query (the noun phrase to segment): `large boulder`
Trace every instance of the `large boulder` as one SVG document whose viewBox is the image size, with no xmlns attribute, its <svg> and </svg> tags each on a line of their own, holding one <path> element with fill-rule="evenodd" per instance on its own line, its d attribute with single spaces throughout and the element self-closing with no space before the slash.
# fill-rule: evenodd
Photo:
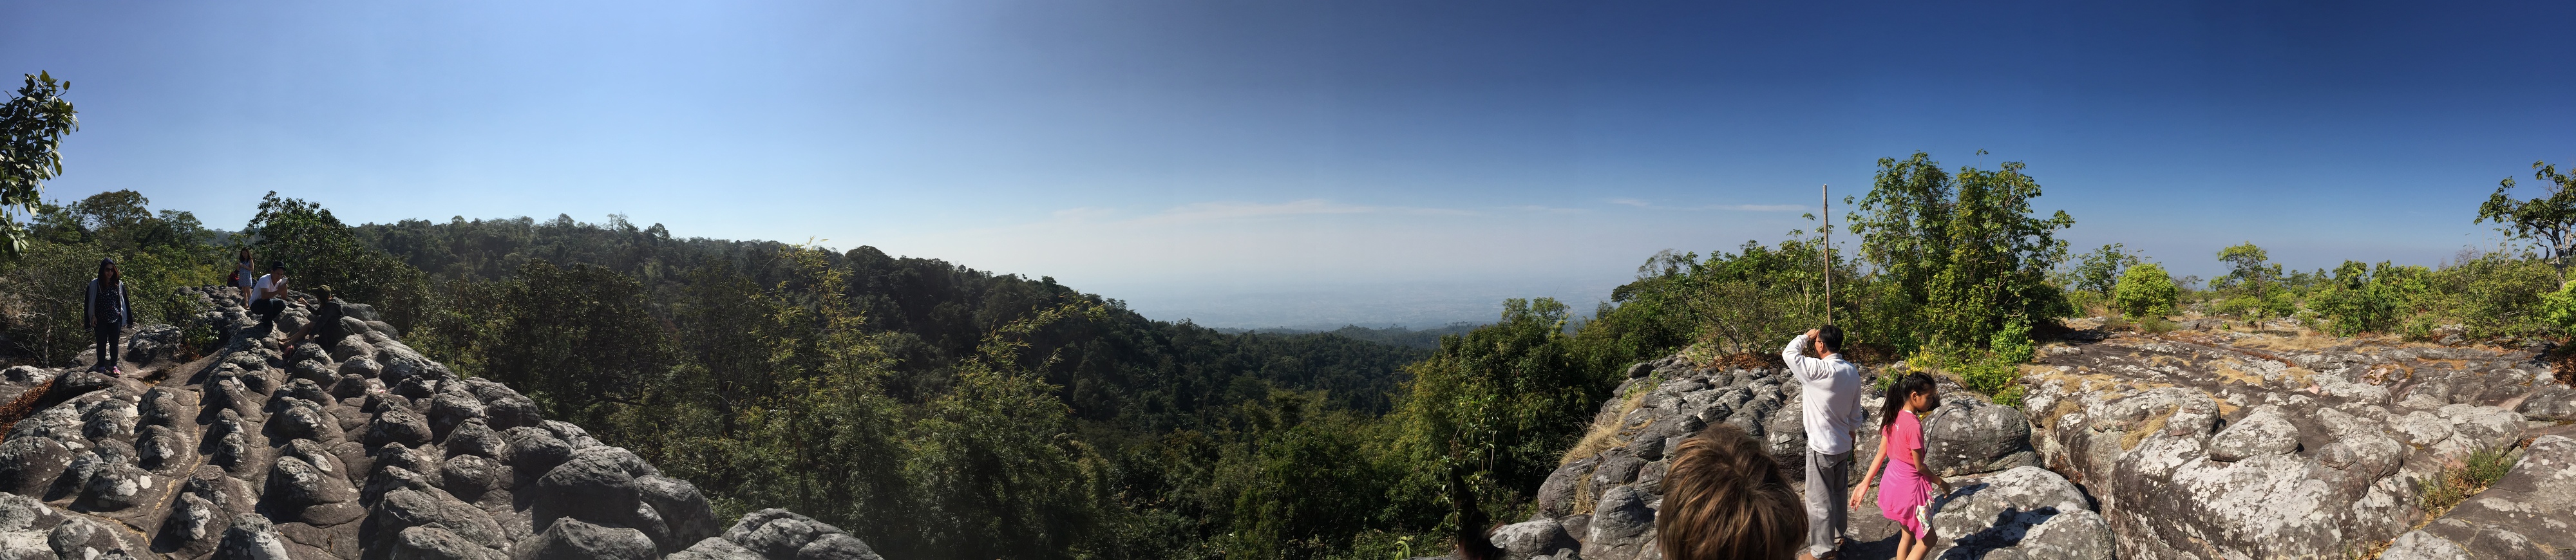
<svg viewBox="0 0 2576 560">
<path fill-rule="evenodd" d="M 367 543 L 368 558 L 386 558 L 395 550 L 402 548 L 403 534 L 413 528 L 435 528 L 462 541 L 497 552 L 509 544 L 502 526 L 479 508 L 430 491 L 422 491 L 405 488 L 391 491 L 375 504 L 360 530 L 360 538 Z M 435 535 L 415 536 L 413 540 L 422 540 Z"/>
<path fill-rule="evenodd" d="M 236 518 L 230 528 L 226 530 L 212 556 L 212 560 L 287 560 L 291 558 L 285 540 L 278 533 L 270 520 L 258 514 L 248 514 Z"/>
<path fill-rule="evenodd" d="M 557 517 L 576 517 L 596 523 L 630 524 L 641 502 L 633 469 L 620 460 L 633 455 L 618 456 L 602 452 L 578 456 L 548 471 L 535 481 L 531 494 L 534 506 L 531 510 L 535 524 L 541 526 L 551 525 Z"/>
<path fill-rule="evenodd" d="M 744 550 L 771 560 L 824 559 L 883 560 L 863 542 L 847 534 L 837 527 L 781 509 L 772 508 L 748 513 L 722 535 L 721 539 L 740 546 Z M 712 553 L 724 547 L 703 547 L 716 549 L 697 557 L 726 558 Z M 705 543 L 692 547 L 688 550 L 698 551 Z"/>
<path fill-rule="evenodd" d="M 2011 407 L 1994 405 L 1970 393 L 1954 393 L 1944 398 L 1945 404 L 1923 419 L 1925 446 L 1925 463 L 1935 472 L 1959 475 L 1993 472 L 2038 464 L 2038 456 L 2029 443 L 2030 423 L 2022 412 Z"/>
<path fill-rule="evenodd" d="M 1947 542 L 1935 541 L 1950 548 L 1942 557 L 2001 558 L 2108 560 L 2116 556 L 2115 540 L 2108 524 L 2076 486 L 2063 477 L 2039 467 L 2023 465 L 1959 487 L 1940 502 L 1932 523 Z"/>
<path fill-rule="evenodd" d="M 1559 555 L 1560 551 L 1571 552 L 1583 545 L 1574 539 L 1556 519 L 1544 518 L 1525 522 L 1508 525 L 1496 529 L 1489 537 L 1493 545 L 1503 550 L 1507 560 L 1527 560 L 1534 557 Z"/>
<path fill-rule="evenodd" d="M 654 543 L 643 532 L 630 528 L 604 526 L 585 522 L 573 517 L 558 518 L 541 533 L 516 547 L 515 557 L 521 560 L 652 560 L 658 557 Z"/>
<path fill-rule="evenodd" d="M 2558 435 L 2537 437 L 2523 456 L 2506 475 L 2487 490 L 2469 498 L 2443 516 L 2394 540 L 2384 558 L 2391 560 L 2470 558 L 2562 558 L 2576 549 L 2576 524 L 2576 439 Z"/>
<path fill-rule="evenodd" d="M 1583 558 L 1598 560 L 1629 560 L 1653 548 L 1656 511 L 1646 505 L 1648 495 L 1632 486 L 1617 486 L 1603 494 L 1592 515 L 1580 554 Z"/>
</svg>

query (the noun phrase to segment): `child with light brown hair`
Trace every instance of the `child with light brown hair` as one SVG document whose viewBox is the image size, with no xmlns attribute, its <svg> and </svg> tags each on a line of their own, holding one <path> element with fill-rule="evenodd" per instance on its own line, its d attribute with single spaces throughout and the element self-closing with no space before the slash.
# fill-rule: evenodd
<svg viewBox="0 0 2576 560">
<path fill-rule="evenodd" d="M 1663 481 L 1664 501 L 1657 519 L 1657 545 L 1666 560 L 1791 559 L 1804 547 L 1808 521 L 1800 497 L 1791 487 L 1786 475 L 1764 446 L 1737 427 L 1723 424 L 1709 427 L 1681 443 Z"/>
</svg>

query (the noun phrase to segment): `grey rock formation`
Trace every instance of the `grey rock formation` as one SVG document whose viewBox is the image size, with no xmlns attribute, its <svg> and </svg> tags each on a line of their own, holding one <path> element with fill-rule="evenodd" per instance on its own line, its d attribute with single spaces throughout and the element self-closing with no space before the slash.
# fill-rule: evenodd
<svg viewBox="0 0 2576 560">
<path fill-rule="evenodd" d="M 1581 546 L 1556 519 L 1543 518 L 1516 524 L 1507 525 L 1494 531 L 1491 536 L 1492 543 L 1504 551 L 1507 560 L 1525 560 L 1535 557 L 1571 554 Z"/>
<path fill-rule="evenodd" d="M 836 528 L 779 509 L 759 512 L 724 536 L 707 497 L 685 480 L 669 477 L 625 449 L 605 445 L 574 424 L 544 420 L 530 400 L 498 382 L 462 379 L 404 345 L 388 325 L 358 323 L 366 332 L 331 348 L 283 345 L 283 330 L 261 331 L 218 289 L 192 291 L 217 310 L 198 316 L 236 336 L 211 357 L 181 365 L 161 356 L 176 346 L 140 349 L 128 359 L 147 362 L 162 375 L 107 376 L 19 366 L 0 373 L 0 394 L 15 398 L 50 380 L 59 402 L 19 420 L 0 443 L 0 559 L 251 558 L 322 560 L 707 557 L 877 558 L 862 541 Z M 306 313 L 298 302 L 279 326 L 290 327 Z"/>
<path fill-rule="evenodd" d="M 1734 425 L 1761 439 L 1794 480 L 1801 475 L 1806 444 L 1798 383 L 1781 372 L 1766 370 L 1723 370 L 1703 368 L 1678 355 L 1632 366 L 1632 375 L 1599 410 L 1595 426 L 1618 426 L 1607 444 L 1592 454 L 1570 457 L 1536 491 L 1537 519 L 1511 526 L 1521 533 L 1492 535 L 1500 545 L 1507 537 L 1521 543 L 1547 520 L 1579 544 L 1571 551 L 1589 560 L 1625 560 L 1654 556 L 1654 516 L 1661 505 L 1662 483 L 1674 446 L 1709 425 Z M 2029 442 L 2031 424 L 2018 409 L 1993 404 L 1969 392 L 1945 384 L 1945 406 L 1925 419 L 1929 459 L 1937 467 L 1963 474 L 2009 471 L 2038 464 L 2039 455 Z M 2068 521 L 2053 524 L 2025 523 L 2014 527 L 2044 525 L 2052 538 L 2078 542 L 2110 542 L 2106 526 L 2080 522 L 2084 516 L 2100 517 L 2086 510 L 2065 515 Z M 1878 444 L 1875 428 L 1863 428 L 1856 444 L 1855 464 L 1867 460 Z M 1863 394 L 1864 409 L 1875 419 L 1880 395 Z M 1856 526 L 1878 516 L 1865 507 L 1852 513 Z M 1995 545 L 1981 548 L 2011 555 L 2020 548 Z M 1532 557 L 1554 555 L 1556 550 L 1523 550 Z M 1882 522 L 1872 530 L 1892 536 L 1892 529 Z"/>
<path fill-rule="evenodd" d="M 2063 477 L 2039 467 L 2022 466 L 1963 484 L 1939 503 L 1933 522 L 1939 537 L 1950 540 L 1939 558 L 2013 558 L 2091 560 L 2110 560 L 2118 553 L 2108 524 L 2076 486 Z"/>
<path fill-rule="evenodd" d="M 1995 472 L 2039 463 L 2037 455 L 2029 443 L 2030 423 L 2021 411 L 1992 403 L 1976 394 L 1963 391 L 1950 391 L 1943 395 L 1944 404 L 1922 420 L 1925 433 L 1925 459 L 1927 466 L 1936 472 L 1959 475 Z M 1855 459 L 1855 463 L 1868 460 L 1862 457 Z M 1875 450 L 1856 451 L 1869 454 Z"/>
<path fill-rule="evenodd" d="M 694 558 L 730 558 L 735 549 L 771 560 L 822 559 L 883 560 L 860 540 L 848 535 L 837 527 L 780 509 L 772 508 L 747 514 L 717 539 L 702 541 L 681 554 Z M 709 541 L 722 541 L 735 545 L 730 547 Z"/>
<path fill-rule="evenodd" d="M 567 517 L 558 519 L 530 542 L 523 543 L 515 556 L 523 560 L 651 560 L 658 557 L 654 545 L 643 532 L 630 528 L 602 526 Z"/>
<path fill-rule="evenodd" d="M 2532 409 L 2532 398 L 2548 398 L 2560 388 L 2526 351 L 2471 348 L 2415 348 L 2352 345 L 2316 349 L 2274 336 L 2218 332 L 2148 336 L 2129 334 L 2042 353 L 2044 368 L 2025 369 L 2026 406 L 2037 420 L 2032 441 L 2049 467 L 2082 486 L 2098 501 L 2125 558 L 2338 557 L 2377 543 L 2391 543 L 2394 551 L 2440 548 L 2418 536 L 2393 543 L 2422 518 L 2419 488 L 2448 465 L 2474 452 L 2512 448 L 2534 426 L 2515 408 Z"/>
<path fill-rule="evenodd" d="M 2537 437 L 2517 464 L 2489 489 L 2471 497 L 2425 527 L 2400 536 L 2382 558 L 2391 559 L 2504 558 L 2563 558 L 2576 550 L 2576 512 L 2576 439 L 2558 435 Z"/>
</svg>

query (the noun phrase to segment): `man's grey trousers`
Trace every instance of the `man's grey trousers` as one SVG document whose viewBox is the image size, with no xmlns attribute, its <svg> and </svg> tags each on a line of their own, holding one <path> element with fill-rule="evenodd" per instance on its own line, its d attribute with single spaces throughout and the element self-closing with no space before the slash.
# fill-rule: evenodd
<svg viewBox="0 0 2576 560">
<path fill-rule="evenodd" d="M 1848 521 L 1849 477 L 1852 465 L 1852 453 L 1826 454 L 1809 449 L 1806 453 L 1805 482 L 1805 508 L 1809 523 L 1807 538 L 1809 555 L 1820 558 L 1837 552 L 1836 541 L 1843 533 Z"/>
</svg>

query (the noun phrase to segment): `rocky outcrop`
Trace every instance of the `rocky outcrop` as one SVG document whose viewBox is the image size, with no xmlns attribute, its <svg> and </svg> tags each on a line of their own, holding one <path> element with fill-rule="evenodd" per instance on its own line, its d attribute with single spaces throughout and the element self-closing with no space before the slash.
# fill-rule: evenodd
<svg viewBox="0 0 2576 560">
<path fill-rule="evenodd" d="M 2045 348 L 2037 365 L 2023 366 L 2023 407 L 1999 406 L 1945 383 L 1945 406 L 1926 417 L 1927 462 L 1950 476 L 1957 490 L 1936 502 L 1936 558 L 2083 558 L 2182 559 L 2347 557 L 2385 546 L 2387 558 L 2565 558 L 2576 545 L 2576 438 L 2576 393 L 2530 351 L 2202 331 L 2160 335 L 2086 332 Z M 1703 369 L 1677 356 L 1634 366 L 1618 397 L 1603 404 L 1594 432 L 1538 490 L 1533 519 L 1492 532 L 1491 538 L 1513 558 L 1627 559 L 1652 557 L 1653 515 L 1660 509 L 1665 450 L 1709 424 L 1733 424 L 1760 438 L 1796 479 L 1805 442 L 1795 383 L 1770 370 Z M 2504 479 L 2436 519 L 2427 519 L 2420 500 L 2426 484 L 2480 451 L 2503 451 L 2520 459 Z M 1893 547 L 1892 526 L 1866 507 L 1854 513 L 1847 557 L 1880 558 Z M 1875 449 L 1875 434 L 1865 429 L 1859 449 Z M 1863 401 L 1876 414 L 1874 393 Z"/>
<path fill-rule="evenodd" d="M 1579 449 L 1539 488 L 1533 520 L 1503 527 L 1490 537 L 1514 559 L 1543 557 L 1618 560 L 1654 557 L 1654 517 L 1660 508 L 1667 451 L 1709 424 L 1734 424 L 1762 441 L 1795 480 L 1802 480 L 1805 445 L 1799 384 L 1778 369 L 1709 369 L 1678 356 L 1636 365 L 1615 398 L 1603 404 L 1587 444 L 1597 449 Z M 1940 526 L 1976 527 L 1977 540 L 1937 549 L 2000 559 L 2023 550 L 2024 535 L 2043 535 L 2047 553 L 2030 558 L 2086 558 L 2092 550 L 2109 551 L 2109 529 L 2074 484 L 2036 467 L 2039 457 L 2029 443 L 2030 422 L 2015 408 L 1997 405 L 1954 386 L 1944 386 L 1945 405 L 1925 418 L 1928 464 L 1956 476 L 1981 476 L 1994 482 L 1984 487 L 1963 481 L 1949 508 L 1984 513 L 1954 518 Z M 1893 542 L 1894 527 L 1868 508 L 1853 512 L 1852 543 Z M 1867 460 L 1879 443 L 1874 429 L 1862 429 L 1855 463 Z M 1882 396 L 1873 391 L 1864 395 L 1863 405 L 1875 419 Z M 2046 501 L 2031 496 L 2075 496 L 2074 500 Z"/>
<path fill-rule="evenodd" d="M 2531 352 L 2415 345 L 2361 345 L 2355 341 L 2220 332 L 2113 336 L 2099 342 L 2049 347 L 2037 365 L 2024 368 L 2028 408 L 2038 420 L 2032 440 L 2049 468 L 2084 486 L 2100 503 L 2125 558 L 2336 558 L 2388 542 L 2393 552 L 2437 549 L 2428 539 L 2457 543 L 2509 540 L 2495 526 L 2525 533 L 2568 534 L 2545 528 L 2554 518 L 2564 528 L 2568 508 L 2550 482 L 2565 466 L 2549 466 L 2559 448 L 2534 444 L 2513 485 L 2500 485 L 2435 525 L 2409 532 L 2425 520 L 2419 499 L 2424 485 L 2471 452 L 2513 449 L 2536 431 L 2556 429 L 2519 411 L 2566 409 L 2569 394 Z M 2500 514 L 2554 507 L 2558 517 Z M 2520 550 L 2497 544 L 2481 550 Z"/>
<path fill-rule="evenodd" d="M 2389 560 L 2438 560 L 2484 558 L 2569 558 L 2576 550 L 2576 498 L 2576 440 L 2559 434 L 2537 437 L 2514 467 L 2491 488 L 2470 498 L 2423 528 L 2397 537 L 2382 558 Z"/>
<path fill-rule="evenodd" d="M 179 330 L 165 325 L 137 329 L 125 357 L 127 376 L 18 366 L 0 375 L 0 394 L 60 402 L 20 419 L 0 442 L 0 558 L 266 558 L 376 560 L 411 558 L 876 558 L 863 542 L 837 528 L 778 509 L 750 514 L 722 535 L 708 499 L 686 481 L 669 477 L 626 450 L 603 444 L 576 425 L 543 419 L 530 399 L 497 382 L 461 378 L 405 345 L 369 308 L 348 304 L 350 336 L 326 349 L 316 342 L 286 348 L 283 334 L 311 317 L 302 303 L 291 306 L 274 331 L 258 329 L 227 289 L 191 290 L 213 309 L 197 319 L 218 327 L 230 341 L 213 355 L 182 364 Z"/>
</svg>

